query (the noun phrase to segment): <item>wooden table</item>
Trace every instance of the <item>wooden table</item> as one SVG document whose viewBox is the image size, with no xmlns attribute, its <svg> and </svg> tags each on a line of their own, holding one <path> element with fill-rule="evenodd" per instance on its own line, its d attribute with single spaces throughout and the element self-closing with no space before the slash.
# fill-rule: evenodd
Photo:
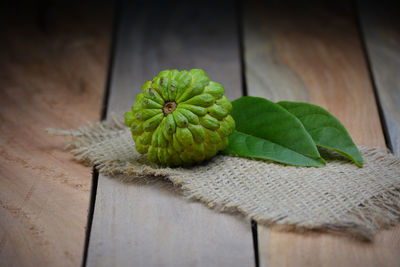
<svg viewBox="0 0 400 267">
<path fill-rule="evenodd" d="M 46 136 L 45 127 L 72 128 L 99 117 L 104 107 L 106 120 L 114 112 L 123 112 L 131 106 L 144 81 L 150 79 L 161 70 L 175 68 L 179 69 L 204 68 L 212 80 L 220 81 L 225 87 L 227 96 L 232 100 L 244 95 L 261 96 L 274 101 L 283 100 L 308 101 L 325 107 L 342 121 L 358 145 L 388 147 L 398 155 L 400 151 L 400 36 L 398 11 L 388 3 L 359 2 L 355 4 L 344 1 L 333 4 L 308 1 L 301 4 L 297 1 L 225 3 L 203 1 L 196 5 L 181 1 L 162 3 L 122 1 L 117 12 L 106 94 L 104 90 L 113 8 L 111 3 L 96 5 L 72 3 L 67 9 L 61 3 L 42 7 L 24 17 L 0 16 L 13 25 L 1 33 L 7 37 L 0 61 L 0 119 L 0 266 L 76 266 L 82 262 L 88 266 L 375 266 L 400 266 L 400 225 L 381 231 L 370 244 L 330 234 L 281 232 L 255 224 L 240 216 L 218 213 L 197 202 L 188 201 L 171 191 L 167 182 L 161 187 L 141 183 L 123 184 L 102 175 L 96 176 L 91 189 L 91 170 L 74 162 L 69 154 L 61 150 L 63 139 Z"/>
</svg>

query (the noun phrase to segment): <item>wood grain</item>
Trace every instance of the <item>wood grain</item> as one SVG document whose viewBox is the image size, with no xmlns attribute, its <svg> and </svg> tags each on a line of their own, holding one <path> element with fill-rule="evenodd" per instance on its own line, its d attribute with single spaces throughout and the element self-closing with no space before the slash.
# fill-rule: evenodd
<svg viewBox="0 0 400 267">
<path fill-rule="evenodd" d="M 87 262 L 89 266 L 254 266 L 254 255 L 251 228 L 248 220 L 212 211 L 201 203 L 188 201 L 173 191 L 169 183 L 138 182 L 131 184 L 124 184 L 104 176 L 100 175 L 97 193 Z M 242 95 L 240 75 L 240 65 L 236 19 L 232 4 L 223 6 L 217 3 L 203 2 L 197 6 L 181 1 L 154 4 L 150 1 L 134 4 L 126 0 L 121 8 L 122 12 L 118 30 L 109 101 L 108 112 L 124 112 L 130 108 L 144 81 L 149 80 L 162 70 L 175 68 L 180 69 L 203 68 L 212 80 L 217 80 L 223 84 L 230 100 Z"/>
<path fill-rule="evenodd" d="M 358 1 L 358 9 L 360 21 L 373 77 L 375 84 L 377 93 L 384 117 L 385 124 L 387 128 L 388 140 L 390 147 L 395 155 L 400 155 L 400 60 L 400 6 L 393 1 L 385 1 L 381 2 L 371 1 Z"/>
<path fill-rule="evenodd" d="M 69 153 L 62 150 L 65 141 L 63 138 L 51 137 L 45 132 L 45 128 L 52 127 L 67 129 L 73 128 L 100 117 L 111 26 L 112 5 L 108 4 L 96 6 L 69 1 L 68 4 L 56 3 L 40 6 L 36 2 L 24 5 L 21 2 L 0 7 L 1 34 L 2 38 L 0 53 L 0 258 L 0 266 L 77 266 L 81 264 L 84 244 L 92 174 L 91 170 L 73 161 Z"/>
<path fill-rule="evenodd" d="M 352 12 L 348 7 L 341 8 L 335 6 L 324 8 L 322 4 L 314 3 L 289 2 L 285 4 L 278 3 L 267 6 L 260 6 L 255 3 L 248 3 L 246 16 L 244 37 L 246 73 L 249 95 L 256 95 L 265 97 L 274 101 L 285 100 L 308 101 L 322 106 L 332 113 L 342 121 L 358 145 L 364 145 L 385 147 L 385 145 L 373 92 L 361 45 Z"/>
<path fill-rule="evenodd" d="M 244 40 L 246 73 L 249 95 L 261 96 L 274 100 L 308 101 L 323 106 L 340 119 L 349 131 L 356 143 L 360 145 L 384 147 L 385 143 L 369 76 L 352 9 L 346 2 L 332 4 L 317 2 L 278 1 L 264 5 L 251 1 L 246 4 L 244 20 Z M 397 266 L 400 261 L 400 226 L 379 233 L 374 242 L 367 243 L 327 234 L 308 233 L 302 234 L 281 232 L 258 226 L 259 261 L 261 266 Z"/>
</svg>

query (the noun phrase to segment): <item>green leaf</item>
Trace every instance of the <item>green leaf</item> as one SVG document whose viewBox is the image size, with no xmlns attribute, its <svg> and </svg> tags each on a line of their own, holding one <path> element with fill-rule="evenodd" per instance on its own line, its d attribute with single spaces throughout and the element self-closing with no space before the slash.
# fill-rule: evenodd
<svg viewBox="0 0 400 267">
<path fill-rule="evenodd" d="M 357 147 L 354 143 L 350 135 L 340 121 L 326 110 L 321 107 L 307 103 L 291 102 L 284 101 L 277 103 L 299 119 L 302 123 L 317 145 L 323 147 L 334 150 L 355 162 L 357 166 L 362 167 L 363 165 L 363 159 Z"/>
<path fill-rule="evenodd" d="M 232 102 L 233 110 L 231 114 L 235 121 L 236 125 L 236 130 L 229 138 L 229 145 L 222 153 L 238 156 L 262 159 L 266 159 L 290 165 L 303 166 L 324 166 L 325 162 L 321 157 L 314 142 L 301 123 L 296 117 L 277 104 L 262 98 L 245 96 Z"/>
</svg>

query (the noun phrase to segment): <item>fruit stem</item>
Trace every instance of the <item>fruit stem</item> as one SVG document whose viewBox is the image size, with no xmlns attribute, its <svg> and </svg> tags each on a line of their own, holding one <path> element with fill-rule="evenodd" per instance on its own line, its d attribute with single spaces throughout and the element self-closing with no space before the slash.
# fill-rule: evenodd
<svg viewBox="0 0 400 267">
<path fill-rule="evenodd" d="M 177 103 L 174 101 L 169 102 L 165 103 L 164 107 L 163 108 L 164 115 L 167 116 L 167 115 L 172 113 L 176 108 L 177 107 Z"/>
</svg>

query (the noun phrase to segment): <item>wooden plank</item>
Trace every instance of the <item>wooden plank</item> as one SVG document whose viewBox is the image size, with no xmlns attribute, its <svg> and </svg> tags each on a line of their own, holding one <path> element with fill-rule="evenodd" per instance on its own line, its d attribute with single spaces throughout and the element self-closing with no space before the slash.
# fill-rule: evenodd
<svg viewBox="0 0 400 267">
<path fill-rule="evenodd" d="M 209 209 L 201 203 L 188 201 L 171 191 L 171 185 L 166 183 L 161 187 L 144 183 L 123 184 L 100 174 L 87 262 L 88 266 L 248 266 L 254 265 L 254 255 L 250 222 L 246 219 L 218 213 Z M 161 70 L 175 68 L 180 69 L 203 68 L 213 80 L 219 81 L 225 86 L 227 95 L 231 100 L 242 95 L 237 29 L 234 5 L 203 2 L 197 6 L 182 1 L 173 3 L 169 2 L 155 4 L 150 1 L 135 4 L 125 0 L 121 9 L 121 16 L 118 31 L 108 111 L 124 112 L 130 108 L 144 81 L 149 80 Z"/>
<path fill-rule="evenodd" d="M 311 3 L 297 6 L 296 2 L 289 3 L 289 9 L 279 3 L 262 6 L 248 3 L 247 8 L 244 37 L 246 73 L 249 94 L 266 97 L 274 101 L 285 100 L 307 101 L 319 104 L 327 109 L 340 119 L 352 135 L 358 145 L 385 146 L 382 130 L 376 130 L 381 128 L 372 88 L 357 32 L 350 10 L 336 7 L 326 8 L 317 3 Z M 357 107 L 356 113 L 353 107 Z"/>
<path fill-rule="evenodd" d="M 384 1 L 380 2 L 374 1 L 358 1 L 358 9 L 360 21 L 373 77 L 387 130 L 387 140 L 395 155 L 400 155 L 400 60 L 400 10 L 399 5 L 392 1 Z"/>
<path fill-rule="evenodd" d="M 244 27 L 245 67 L 249 94 L 268 98 L 275 101 L 284 100 L 308 101 L 325 107 L 342 121 L 358 145 L 385 147 L 385 143 L 363 52 L 352 9 L 346 2 L 338 3 L 302 2 L 281 1 L 265 4 L 250 1 L 245 5 Z M 324 234 L 310 233 L 302 234 L 278 232 L 258 225 L 258 238 L 260 266 L 396 266 L 400 261 L 400 241 L 400 226 L 379 233 L 374 242 L 364 243 L 346 238 Z"/>
<path fill-rule="evenodd" d="M 45 128 L 52 127 L 67 129 L 75 128 L 89 121 L 96 120 L 100 117 L 108 55 L 109 36 L 111 31 L 112 3 L 96 6 L 78 1 L 70 1 L 67 3 L 53 2 L 51 8 L 46 4 L 39 6 L 37 2 L 31 3 L 23 10 L 11 5 L 2 5 L 0 9 L 0 34 L 2 38 L 0 53 L 0 224 L 0 266 L 79 266 L 82 259 L 92 176 L 91 169 L 75 162 L 69 152 L 63 150 L 65 138 L 51 137 L 45 132 Z"/>
</svg>

